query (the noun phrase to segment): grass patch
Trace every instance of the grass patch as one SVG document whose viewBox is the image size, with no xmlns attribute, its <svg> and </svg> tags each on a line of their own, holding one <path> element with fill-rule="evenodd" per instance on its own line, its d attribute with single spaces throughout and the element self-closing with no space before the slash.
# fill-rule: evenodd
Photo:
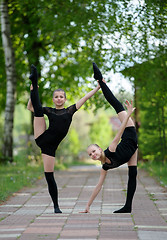
<svg viewBox="0 0 167 240">
<path fill-rule="evenodd" d="M 140 167 L 148 171 L 149 175 L 155 177 L 161 185 L 167 187 L 167 169 L 166 165 L 167 167 L 167 162 L 155 161 L 155 160 L 153 161 L 143 162 L 139 162 L 139 167 Z"/>
<path fill-rule="evenodd" d="M 34 156 L 28 156 L 26 152 L 22 151 L 18 151 L 20 152 L 14 158 L 14 162 L 12 163 L 8 163 L 4 165 L 0 164 L 0 203 L 1 203 L 14 193 L 26 186 L 31 187 L 36 181 L 44 176 L 43 164 L 41 159 L 38 155 L 35 160 Z M 68 164 L 68 160 L 66 163 L 61 163 L 56 158 L 55 165 L 55 170 L 64 170 L 68 169 L 71 165 L 86 165 L 91 164 L 93 163 L 83 162 L 73 161 L 69 163 Z"/>
<path fill-rule="evenodd" d="M 43 171 L 43 166 L 41 165 L 32 166 L 25 164 L 25 166 L 15 163 L 13 164 L 1 165 L 0 168 L 0 203 L 3 201 L 5 201 L 7 197 L 11 195 L 15 192 L 16 192 L 25 186 L 32 186 L 35 182 L 38 179 L 42 177 Z"/>
</svg>

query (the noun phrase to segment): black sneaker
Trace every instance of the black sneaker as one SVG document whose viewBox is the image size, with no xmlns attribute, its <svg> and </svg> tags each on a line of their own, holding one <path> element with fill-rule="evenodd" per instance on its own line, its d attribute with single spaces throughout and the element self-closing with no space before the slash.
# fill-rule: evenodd
<svg viewBox="0 0 167 240">
<path fill-rule="evenodd" d="M 54 213 L 62 213 L 62 211 L 58 208 L 60 207 L 55 207 L 54 209 Z"/>
<path fill-rule="evenodd" d="M 31 73 L 29 77 L 30 80 L 36 82 L 37 83 L 38 76 L 37 69 L 32 63 L 31 68 Z"/>
<path fill-rule="evenodd" d="M 103 77 L 99 69 L 96 64 L 96 63 L 93 62 L 93 65 L 94 77 L 96 80 L 102 81 Z"/>
</svg>

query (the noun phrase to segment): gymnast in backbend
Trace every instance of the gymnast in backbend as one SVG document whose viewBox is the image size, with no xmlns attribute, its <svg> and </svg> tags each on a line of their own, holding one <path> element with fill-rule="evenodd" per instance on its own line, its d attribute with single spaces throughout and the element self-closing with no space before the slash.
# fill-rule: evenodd
<svg viewBox="0 0 167 240">
<path fill-rule="evenodd" d="M 102 168 L 100 173 L 100 177 L 98 183 L 93 191 L 91 196 L 89 200 L 83 213 L 87 213 L 90 211 L 90 207 L 96 197 L 100 191 L 105 179 L 107 174 L 107 170 L 111 169 L 116 168 L 125 163 L 129 164 L 128 165 L 128 174 L 129 176 L 127 188 L 127 193 L 125 205 L 120 209 L 113 212 L 116 213 L 131 213 L 132 209 L 132 202 L 133 198 L 136 188 L 137 166 L 137 157 L 138 149 L 136 129 L 135 128 L 134 123 L 130 117 L 134 110 L 132 103 L 126 102 L 125 106 L 128 108 L 126 112 L 123 106 L 115 97 L 111 91 L 106 84 L 104 80 L 100 71 L 95 63 L 93 63 L 94 77 L 99 83 L 105 98 L 116 111 L 121 122 L 121 125 L 115 137 L 107 149 L 103 151 L 97 144 L 91 144 L 87 149 L 88 155 L 94 160 L 100 160 L 102 164 Z"/>
</svg>

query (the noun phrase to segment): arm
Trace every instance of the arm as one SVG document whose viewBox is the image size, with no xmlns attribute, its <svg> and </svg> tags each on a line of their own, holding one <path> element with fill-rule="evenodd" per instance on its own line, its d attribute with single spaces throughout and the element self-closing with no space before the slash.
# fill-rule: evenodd
<svg viewBox="0 0 167 240">
<path fill-rule="evenodd" d="M 32 112 L 34 112 L 34 109 L 32 105 L 31 99 L 30 98 L 27 105 L 27 109 Z"/>
<path fill-rule="evenodd" d="M 90 98 L 100 89 L 99 83 L 98 86 L 88 93 L 76 103 L 76 108 L 78 109 Z"/>
<path fill-rule="evenodd" d="M 32 112 L 34 112 L 34 110 L 31 99 L 30 97 L 27 105 L 27 109 Z M 33 87 L 31 83 L 30 90 L 33 90 Z"/>
<path fill-rule="evenodd" d="M 87 204 L 85 211 L 81 213 L 88 213 L 91 205 L 96 197 L 100 191 L 104 182 L 105 178 L 107 174 L 107 173 L 108 172 L 103 169 L 101 169 L 99 181 L 92 193 L 92 194 Z"/>
<path fill-rule="evenodd" d="M 121 124 L 121 125 L 115 137 L 109 147 L 109 149 L 111 152 L 115 152 L 115 150 L 119 142 L 124 131 L 128 121 L 131 115 L 135 109 L 134 107 L 133 109 L 132 100 L 130 105 L 129 101 L 126 100 L 126 104 L 125 105 L 127 108 L 127 114 L 122 123 Z"/>
</svg>

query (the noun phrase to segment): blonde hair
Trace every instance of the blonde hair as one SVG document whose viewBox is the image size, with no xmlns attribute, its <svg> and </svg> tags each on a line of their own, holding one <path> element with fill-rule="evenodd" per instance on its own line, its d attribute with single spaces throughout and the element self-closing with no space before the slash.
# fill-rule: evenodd
<svg viewBox="0 0 167 240">
<path fill-rule="evenodd" d="M 101 163 L 104 164 L 105 162 L 105 158 L 106 158 L 103 150 L 102 149 L 101 159 Z M 94 146 L 98 148 L 99 148 L 101 147 L 97 144 L 90 144 L 87 148 L 87 149 L 92 146 Z"/>
</svg>

